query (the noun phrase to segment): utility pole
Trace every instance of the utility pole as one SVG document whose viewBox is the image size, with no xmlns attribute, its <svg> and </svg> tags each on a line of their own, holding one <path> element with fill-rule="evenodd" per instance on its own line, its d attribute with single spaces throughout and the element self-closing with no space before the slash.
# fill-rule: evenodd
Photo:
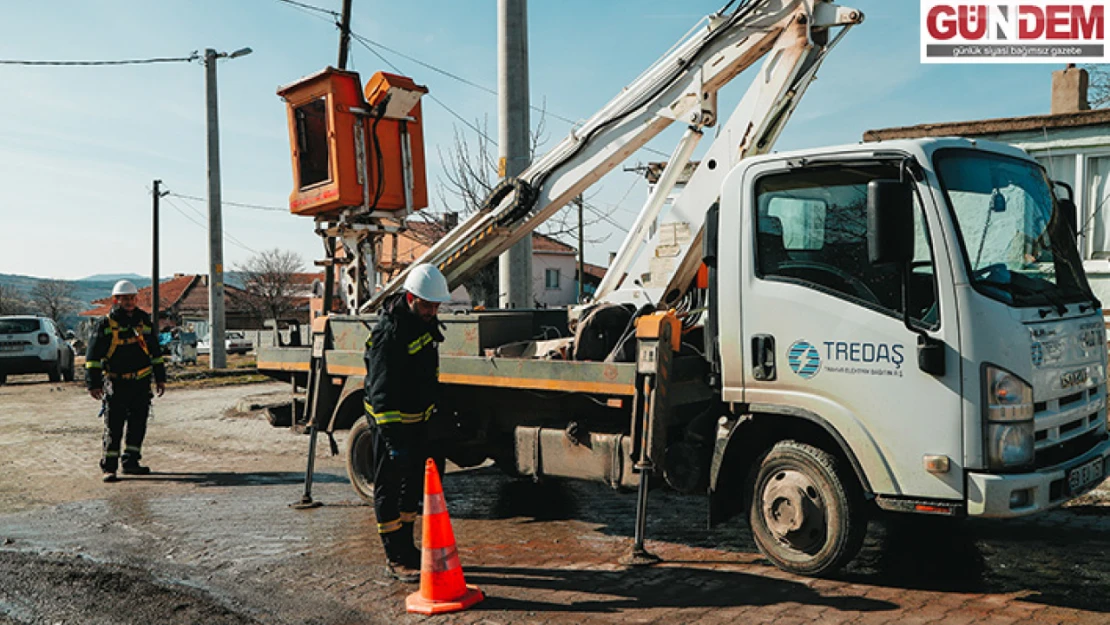
<svg viewBox="0 0 1110 625">
<path fill-rule="evenodd" d="M 326 258 L 324 262 L 324 284 L 322 314 L 327 315 L 331 313 L 335 278 L 334 258 L 336 247 L 335 237 L 325 237 L 325 246 Z M 344 0 L 341 14 L 339 47 L 337 63 L 338 69 L 345 70 L 347 65 L 349 48 L 352 0 Z"/>
<path fill-rule="evenodd" d="M 351 16 L 352 0 L 343 0 L 342 13 L 340 27 L 340 38 L 337 68 L 342 70 L 346 69 L 349 48 L 350 36 L 350 22 Z"/>
<path fill-rule="evenodd" d="M 159 263 L 160 254 L 159 243 L 160 239 L 159 230 L 159 206 L 160 198 L 165 194 L 160 191 L 161 180 L 153 180 L 152 216 L 152 309 L 151 314 L 156 339 L 160 334 L 160 326 L 159 319 L 160 309 L 159 288 L 160 282 L 159 278 L 160 274 Z"/>
<path fill-rule="evenodd" d="M 525 170 L 530 160 L 530 140 L 527 17 L 527 0 L 498 0 L 498 67 L 499 119 L 499 174 L 502 178 L 513 177 Z M 532 237 L 526 236 L 499 257 L 499 299 L 501 308 L 532 308 L 534 304 L 532 292 Z"/>
<path fill-rule="evenodd" d="M 290 505 L 295 509 L 309 509 L 319 507 L 322 503 L 313 499 L 312 490 L 318 429 L 314 416 L 309 419 L 307 430 L 310 435 L 304 489 L 301 499 Z M 334 237 L 329 236 L 324 239 L 326 258 L 324 262 L 325 273 L 321 315 L 328 316 L 332 309 L 332 301 L 335 275 L 334 262 L 336 241 Z M 346 69 L 349 47 L 351 10 L 352 0 L 344 0 L 342 10 L 339 47 L 337 65 L 340 70 Z M 318 385 L 323 369 L 322 358 L 313 358 L 314 370 L 310 372 L 309 383 L 311 387 L 314 379 Z M 306 406 L 306 410 L 314 415 L 314 406 Z M 278 328 L 275 323 L 275 333 Z"/>
<path fill-rule="evenodd" d="M 225 315 L 222 236 L 222 215 L 219 148 L 217 82 L 216 63 L 218 58 L 235 58 L 251 53 L 251 48 L 242 48 L 230 54 L 209 49 L 205 51 L 207 122 L 208 192 L 209 232 L 209 278 L 208 282 L 209 318 L 210 369 L 226 368 Z"/>
<path fill-rule="evenodd" d="M 580 304 L 583 302 L 584 288 L 584 227 L 583 212 L 584 202 L 583 198 L 580 194 L 574 201 L 577 206 L 578 228 L 578 273 L 577 296 L 576 303 Z"/>
</svg>

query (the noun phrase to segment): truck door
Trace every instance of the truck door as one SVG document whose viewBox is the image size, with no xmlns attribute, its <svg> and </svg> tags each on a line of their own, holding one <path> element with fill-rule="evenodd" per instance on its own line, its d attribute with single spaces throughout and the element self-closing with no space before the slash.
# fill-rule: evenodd
<svg viewBox="0 0 1110 625">
<path fill-rule="evenodd" d="M 907 300 L 913 325 L 945 344 L 946 373 L 938 376 L 920 371 L 917 362 L 917 335 L 904 326 L 901 270 L 896 266 L 871 265 L 868 258 L 866 205 L 868 181 L 899 178 L 897 161 L 857 160 L 791 168 L 783 161 L 772 161 L 749 168 L 739 189 L 742 209 L 739 287 L 741 301 L 744 397 L 754 411 L 782 412 L 821 421 L 850 446 L 875 493 L 956 500 L 963 498 L 959 344 L 951 279 L 943 261 L 943 238 L 936 235 L 935 207 L 922 205 L 922 193 L 915 193 L 915 256 L 907 286 Z M 947 473 L 930 473 L 924 469 L 925 458 L 947 457 L 951 467 Z"/>
</svg>

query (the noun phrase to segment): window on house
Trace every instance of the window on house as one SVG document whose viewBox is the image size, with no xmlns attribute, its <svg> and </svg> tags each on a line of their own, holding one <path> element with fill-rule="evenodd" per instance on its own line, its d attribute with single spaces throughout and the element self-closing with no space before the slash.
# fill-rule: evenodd
<svg viewBox="0 0 1110 625">
<path fill-rule="evenodd" d="M 549 290 L 558 289 L 560 288 L 560 270 L 549 268 L 545 270 L 545 288 Z"/>
<path fill-rule="evenodd" d="M 1086 205 L 1079 215 L 1080 231 L 1090 239 L 1089 248 L 1089 258 L 1110 258 L 1110 212 L 1106 209 L 1110 201 L 1110 157 L 1106 156 L 1089 157 L 1086 167 Z"/>
</svg>

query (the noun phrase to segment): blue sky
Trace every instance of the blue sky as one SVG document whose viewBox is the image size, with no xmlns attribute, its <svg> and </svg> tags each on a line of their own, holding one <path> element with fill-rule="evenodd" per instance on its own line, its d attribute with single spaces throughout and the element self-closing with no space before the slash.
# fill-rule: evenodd
<svg viewBox="0 0 1110 625">
<path fill-rule="evenodd" d="M 0 64 L 0 271 L 71 280 L 98 273 L 150 273 L 151 180 L 158 179 L 175 195 L 207 196 L 204 70 L 199 62 L 111 67 L 34 67 Z M 292 184 L 284 106 L 275 89 L 336 62 L 338 33 L 330 17 L 274 0 L 43 0 L 7 4 L 0 28 L 0 60 L 109 60 L 188 56 L 193 50 L 253 48 L 253 55 L 219 63 L 222 190 L 224 202 L 284 207 Z M 868 18 L 831 53 L 777 145 L 780 150 L 857 142 L 866 129 L 921 123 L 1048 113 L 1052 65 L 920 65 L 918 0 L 847 0 L 841 4 L 862 10 Z M 585 120 L 688 31 L 703 16 L 720 8 L 724 0 L 532 0 L 529 4 L 531 101 L 563 119 Z M 367 39 L 488 88 L 496 88 L 496 0 L 353 0 L 353 30 Z M 379 48 L 384 60 L 354 41 L 349 66 L 365 79 L 379 68 L 409 74 L 451 110 L 427 99 L 424 106 L 428 177 L 436 209 L 440 206 L 434 188 L 443 177 L 437 153 L 451 148 L 455 129 L 470 133 L 454 115 L 470 121 L 484 119 L 496 138 L 497 97 Z M 260 250 L 279 248 L 295 251 L 309 264 L 322 253 L 310 219 L 272 211 L 223 206 L 225 268 L 230 271 Z M 171 196 L 163 200 L 161 273 L 205 273 L 208 267 L 206 202 Z M 595 187 L 590 200 L 619 223 L 630 225 L 647 192 L 639 176 L 617 170 Z M 609 239 L 587 246 L 587 261 L 602 264 L 621 243 L 621 231 L 601 224 L 588 237 Z M 743 75 L 721 95 L 722 119 L 737 102 L 749 80 Z M 569 125 L 549 115 L 546 121 L 547 148 L 569 132 Z M 305 0 L 310 4 L 338 12 L 342 0 Z M 651 146 L 669 154 L 673 135 L 664 135 Z M 661 159 L 658 154 L 641 152 L 624 165 Z"/>
</svg>

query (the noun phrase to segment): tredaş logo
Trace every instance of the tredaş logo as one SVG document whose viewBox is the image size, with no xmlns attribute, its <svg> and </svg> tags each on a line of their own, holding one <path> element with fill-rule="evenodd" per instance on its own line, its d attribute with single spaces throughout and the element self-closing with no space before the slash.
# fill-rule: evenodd
<svg viewBox="0 0 1110 625">
<path fill-rule="evenodd" d="M 788 354 L 788 363 L 792 371 L 804 379 L 811 379 L 820 371 L 821 365 L 820 354 L 815 346 L 804 340 L 798 340 L 789 347 Z"/>
<path fill-rule="evenodd" d="M 1046 0 L 986 0 L 972 1 L 950 0 L 921 0 L 921 62 L 927 63 L 1110 63 L 1107 53 L 1105 20 L 1106 0 L 1073 0 L 1069 2 Z"/>
</svg>

